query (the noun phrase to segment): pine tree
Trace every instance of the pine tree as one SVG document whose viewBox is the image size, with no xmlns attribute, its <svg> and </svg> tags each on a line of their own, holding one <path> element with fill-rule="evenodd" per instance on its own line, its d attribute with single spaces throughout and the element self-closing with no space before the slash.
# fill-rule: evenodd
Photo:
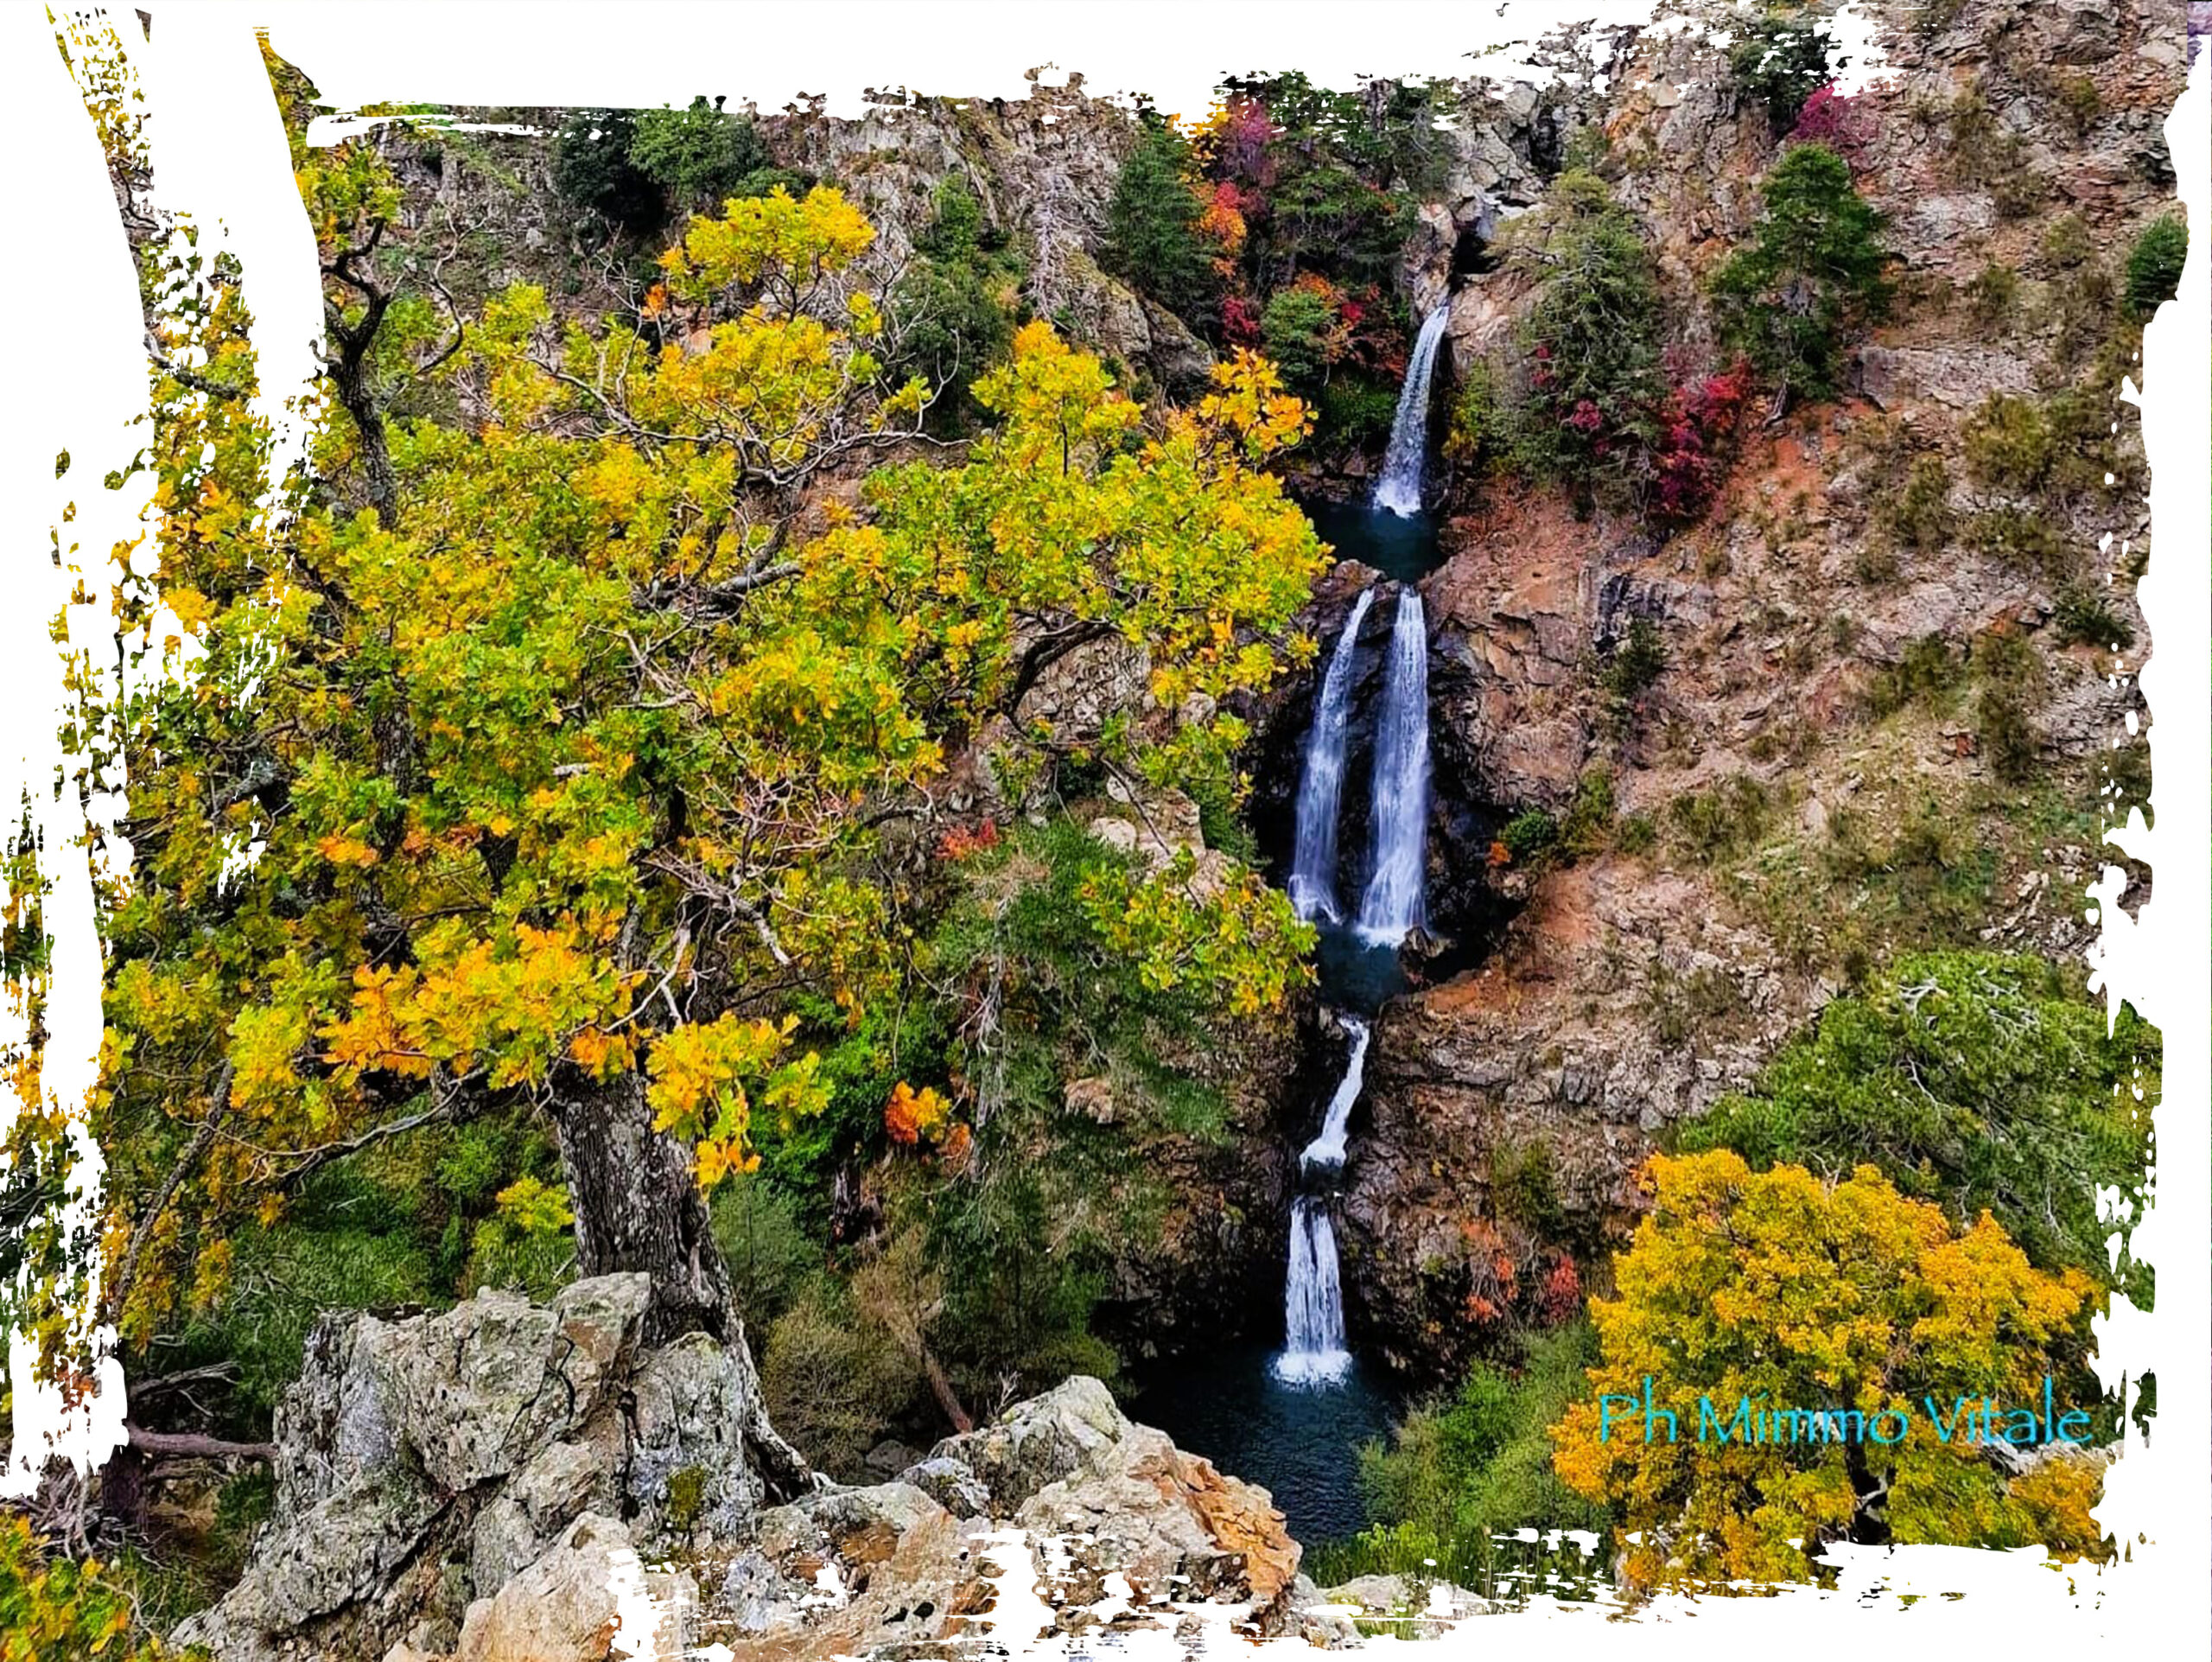
<svg viewBox="0 0 2212 1662">
<path fill-rule="evenodd" d="M 1713 290 L 1721 337 L 1745 354 L 1764 379 L 1777 385 L 1778 405 L 1794 393 L 1827 398 L 1836 392 L 1846 333 L 1881 315 L 1888 299 L 1885 270 L 1890 256 L 1881 242 L 1882 216 L 1856 193 L 1847 163 L 1825 143 L 1791 145 L 1767 175 L 1763 187 L 1764 207 L 1752 245 L 1732 256 L 1716 277 Z"/>
<path fill-rule="evenodd" d="M 1192 186 L 1195 176 L 1188 142 L 1166 121 L 1152 116 L 1138 144 L 1122 169 L 1109 207 L 1102 262 L 1107 270 L 1186 319 L 1198 317 L 1218 287 L 1209 245 L 1199 226 L 1205 206 Z"/>
</svg>

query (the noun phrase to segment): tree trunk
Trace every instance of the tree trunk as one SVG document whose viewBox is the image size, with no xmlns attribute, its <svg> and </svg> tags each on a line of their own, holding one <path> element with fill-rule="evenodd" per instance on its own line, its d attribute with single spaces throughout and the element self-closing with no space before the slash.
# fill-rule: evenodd
<svg viewBox="0 0 2212 1662">
<path fill-rule="evenodd" d="M 973 1421 L 959 1400 L 949 1379 L 936 1356 L 925 1343 L 918 1346 L 919 1359 L 932 1392 L 956 1433 L 964 1434 L 973 1430 Z"/>
<path fill-rule="evenodd" d="M 389 531 L 398 524 L 397 487 L 382 411 L 367 383 L 367 370 L 363 358 L 349 353 L 330 373 L 333 392 L 355 425 L 366 500 L 378 513 L 381 525 Z"/>
<path fill-rule="evenodd" d="M 702 1330 L 728 1343 L 737 1333 L 728 1268 L 710 1232 L 708 1206 L 696 1183 L 690 1154 L 677 1139 L 654 1128 L 641 1077 L 630 1073 L 613 1082 L 558 1092 L 552 1106 L 575 1222 L 579 1270 L 583 1277 L 642 1270 L 652 1277 L 652 1302 L 643 1334 L 648 1344 L 661 1344 L 687 1331 Z"/>
</svg>

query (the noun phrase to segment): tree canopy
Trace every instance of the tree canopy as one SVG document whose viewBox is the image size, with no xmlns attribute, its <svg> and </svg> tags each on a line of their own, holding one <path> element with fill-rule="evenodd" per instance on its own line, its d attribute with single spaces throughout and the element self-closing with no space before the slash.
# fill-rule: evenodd
<svg viewBox="0 0 2212 1662">
<path fill-rule="evenodd" d="M 2075 1267 L 2101 1279 L 2111 1274 L 2107 1238 L 2114 1226 L 2097 1217 L 2096 1188 L 2133 1189 L 2143 1173 L 2149 1112 L 2133 1091 L 2156 1073 L 2157 1036 L 2126 1007 L 2110 1027 L 2099 1005 L 2068 988 L 2056 966 L 2027 956 L 1959 952 L 1907 954 L 1823 1009 L 1816 1028 L 1772 1060 L 1751 1092 L 1726 1098 L 1681 1131 L 1684 1151 L 1732 1148 L 1755 1167 L 1797 1163 L 1838 1177 L 1861 1162 L 1877 1167 L 1906 1194 L 1942 1204 L 1957 1222 L 1970 1223 L 1986 1209 L 2041 1268 Z"/>
<path fill-rule="evenodd" d="M 1856 193 L 1848 163 L 1826 143 L 1791 143 L 1762 182 L 1763 209 L 1751 243 L 1722 265 L 1713 282 L 1717 327 L 1722 338 L 1745 353 L 1765 378 L 1788 393 L 1827 398 L 1836 391 L 1846 333 L 1882 315 L 1889 296 L 1884 273 L 1890 257 L 1881 240 L 1882 216 Z"/>
<path fill-rule="evenodd" d="M 728 1290 L 698 1188 L 749 1162 L 759 1123 L 795 1123 L 825 1100 L 820 1045 L 905 984 L 913 940 L 910 825 L 929 824 L 951 748 L 979 748 L 1013 780 L 1076 742 L 1012 715 L 1041 670 L 1076 644 L 1117 639 L 1148 667 L 1148 712 L 1083 744 L 1130 779 L 1229 756 L 1243 732 L 1217 705 L 1308 650 L 1290 625 L 1325 557 L 1308 523 L 1257 465 L 1304 433 L 1307 417 L 1262 360 L 1239 353 L 1195 410 L 1148 411 L 1119 393 L 1099 363 L 1033 323 L 975 392 L 994 426 L 956 466 L 905 462 L 845 493 L 874 459 L 917 446 L 934 388 L 886 373 L 893 322 L 866 277 L 872 228 L 835 189 L 734 201 L 687 226 L 640 317 L 561 325 L 534 289 L 499 296 L 444 371 L 479 423 L 395 423 L 390 439 L 398 517 L 308 506 L 269 564 L 178 423 L 162 488 L 203 511 L 170 527 L 162 581 L 205 664 L 197 681 L 151 695 L 133 730 L 135 885 L 113 910 L 108 1107 L 144 1249 L 123 1317 L 142 1340 L 176 1302 L 219 1296 L 234 1222 L 276 1215 L 312 1172 L 389 1136 L 499 1107 L 542 1113 L 556 1133 L 567 1196 L 509 1195 L 521 1227 L 572 1207 L 580 1268 L 651 1270 L 663 1326 L 725 1325 Z M 1130 875 L 1090 893 L 1101 927 L 1154 979 L 1248 1010 L 1281 999 L 1305 939 L 1280 895 L 1241 876 L 1199 888 L 1186 866 Z"/>
<path fill-rule="evenodd" d="M 2054 1459 L 2010 1480 L 1961 1427 L 1948 1442 L 1935 1435 L 1927 1398 L 1957 1427 L 1957 1403 L 2041 1405 L 2044 1385 L 2080 1347 L 2091 1286 L 2081 1271 L 2040 1272 L 1987 1214 L 1960 1229 L 1936 1206 L 1904 1196 L 1871 1165 L 1829 1182 L 1797 1166 L 1754 1172 L 1738 1155 L 1725 1150 L 1649 1162 L 1650 1210 L 1617 1264 L 1617 1296 L 1591 1302 L 1603 1356 L 1589 1374 L 1593 1392 L 1672 1412 L 1646 1439 L 1641 1410 L 1607 1426 L 1597 1399 L 1574 1404 L 1553 1429 L 1557 1472 L 1580 1493 L 1609 1504 L 1628 1547 L 1623 1570 L 1631 1586 L 1808 1578 L 1811 1556 L 1830 1541 L 2048 1545 L 2059 1553 L 2096 1553 L 2100 1538 L 2088 1514 L 2098 1477 L 2088 1463 Z M 1913 1423 L 1903 1436 L 1754 1440 L 1737 1417 L 1741 1404 L 1754 1416 L 1780 1410 L 1904 1415 Z M 1719 1423 L 1744 1435 L 1716 1437 L 1700 1419 L 1702 1398 Z"/>
</svg>

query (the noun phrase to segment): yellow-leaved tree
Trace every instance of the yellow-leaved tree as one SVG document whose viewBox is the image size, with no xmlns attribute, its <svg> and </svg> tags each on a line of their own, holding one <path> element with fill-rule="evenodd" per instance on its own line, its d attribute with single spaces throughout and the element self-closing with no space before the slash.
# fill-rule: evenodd
<svg viewBox="0 0 2212 1662">
<path fill-rule="evenodd" d="M 1726 1149 L 1686 1157 L 1654 1156 L 1647 1175 L 1653 1206 L 1618 1265 L 1618 1294 L 1591 1302 L 1603 1357 L 1589 1376 L 1598 1399 L 1576 1404 L 1553 1430 L 1556 1470 L 1577 1491 L 1611 1506 L 1625 1544 L 1621 1563 L 1630 1586 L 1806 1579 L 1822 1546 L 1839 1540 L 2010 1546 L 2041 1542 L 2066 1555 L 2097 1552 L 2100 1537 L 2088 1511 L 2097 1480 L 2089 1462 L 2048 1458 L 2012 1476 L 1958 1404 L 1998 1404 L 2000 1442 L 2011 1408 L 2043 1408 L 2045 1378 L 2063 1378 L 2078 1356 L 2090 1285 L 2078 1271 L 2039 1272 L 1988 1216 L 1961 1231 L 1935 1205 L 1904 1197 L 1871 1166 L 1833 1183 L 1790 1165 L 1758 1173 Z M 1756 1417 L 1783 1411 L 1833 1410 L 1885 1420 L 1879 1435 L 1815 1436 Z"/>
<path fill-rule="evenodd" d="M 929 823 L 949 756 L 982 748 L 1014 779 L 1061 741 L 1012 714 L 1041 672 L 1077 645 L 1117 636 L 1149 666 L 1149 698 L 1095 747 L 1132 778 L 1226 764 L 1243 730 L 1218 704 L 1312 649 L 1291 624 L 1326 557 L 1309 524 L 1260 465 L 1308 425 L 1264 360 L 1239 355 L 1194 410 L 1145 410 L 1097 362 L 1034 323 L 975 392 L 995 425 L 953 453 L 920 430 L 935 390 L 889 374 L 894 325 L 871 286 L 868 221 L 833 188 L 739 200 L 690 223 L 636 313 L 585 326 L 522 287 L 493 299 L 444 361 L 408 370 L 442 379 L 461 423 L 350 410 L 346 341 L 377 324 L 361 295 L 401 279 L 378 230 L 389 190 L 366 151 L 319 161 L 312 179 L 334 296 L 332 384 L 355 430 L 341 484 L 315 483 L 280 543 L 210 513 L 252 446 L 245 406 L 165 381 L 156 466 L 167 501 L 201 506 L 163 537 L 161 581 L 205 655 L 196 682 L 156 689 L 128 712 L 136 881 L 106 920 L 111 957 L 105 1136 L 118 1166 L 120 1319 L 141 1342 L 185 1303 L 220 1298 L 232 1231 L 276 1219 L 329 1163 L 419 1129 L 493 1111 L 535 1117 L 556 1138 L 565 1198 L 518 1184 L 505 1191 L 516 1230 L 540 1233 L 572 1217 L 578 1271 L 647 1271 L 655 1334 L 735 1325 L 701 1188 L 745 1165 L 760 1121 L 797 1122 L 822 1104 L 822 1011 L 849 1025 L 907 986 L 913 939 L 886 828 Z M 1233 862 L 1201 884 L 1181 865 L 1090 894 L 1100 927 L 1150 978 L 1244 1009 L 1280 1003 L 1309 938 L 1281 896 Z M 238 445 L 197 443 L 213 410 Z"/>
</svg>

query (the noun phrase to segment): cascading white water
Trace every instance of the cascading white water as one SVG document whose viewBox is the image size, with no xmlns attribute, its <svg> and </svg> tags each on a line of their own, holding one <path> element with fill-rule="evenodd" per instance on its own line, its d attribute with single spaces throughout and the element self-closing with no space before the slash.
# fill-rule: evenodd
<svg viewBox="0 0 2212 1662">
<path fill-rule="evenodd" d="M 1344 1161 L 1349 1118 L 1363 1084 L 1363 1066 L 1371 1033 L 1366 1023 L 1347 1014 L 1339 1017 L 1350 1034 L 1351 1041 L 1346 1071 L 1326 1109 L 1322 1128 L 1303 1149 L 1300 1158 L 1301 1168 L 1341 1166 Z"/>
<path fill-rule="evenodd" d="M 1325 1203 L 1314 1197 L 1300 1197 L 1294 1204 L 1291 1219 L 1289 1269 L 1286 1289 L 1286 1347 L 1274 1363 L 1277 1377 L 1291 1384 L 1319 1385 L 1338 1381 L 1349 1372 L 1352 1360 L 1346 1347 L 1338 1258 L 1332 1227 Z"/>
<path fill-rule="evenodd" d="M 1425 839 L 1430 778 L 1425 610 L 1419 592 L 1408 587 L 1401 592 L 1393 634 L 1373 766 L 1371 874 L 1357 917 L 1357 933 L 1371 945 L 1395 945 L 1425 925 Z"/>
<path fill-rule="evenodd" d="M 1350 687 L 1359 630 L 1373 599 L 1372 589 L 1360 592 L 1332 653 L 1319 692 L 1307 742 L 1296 808 L 1294 855 L 1288 886 L 1289 897 L 1301 919 L 1339 921 L 1336 881 L 1338 823 L 1344 767 Z"/>
<path fill-rule="evenodd" d="M 1386 451 L 1382 471 L 1372 496 L 1373 506 L 1406 517 L 1420 513 L 1421 507 L 1430 392 L 1436 355 L 1449 321 L 1449 301 L 1434 309 L 1423 322 L 1411 353 Z"/>
</svg>

